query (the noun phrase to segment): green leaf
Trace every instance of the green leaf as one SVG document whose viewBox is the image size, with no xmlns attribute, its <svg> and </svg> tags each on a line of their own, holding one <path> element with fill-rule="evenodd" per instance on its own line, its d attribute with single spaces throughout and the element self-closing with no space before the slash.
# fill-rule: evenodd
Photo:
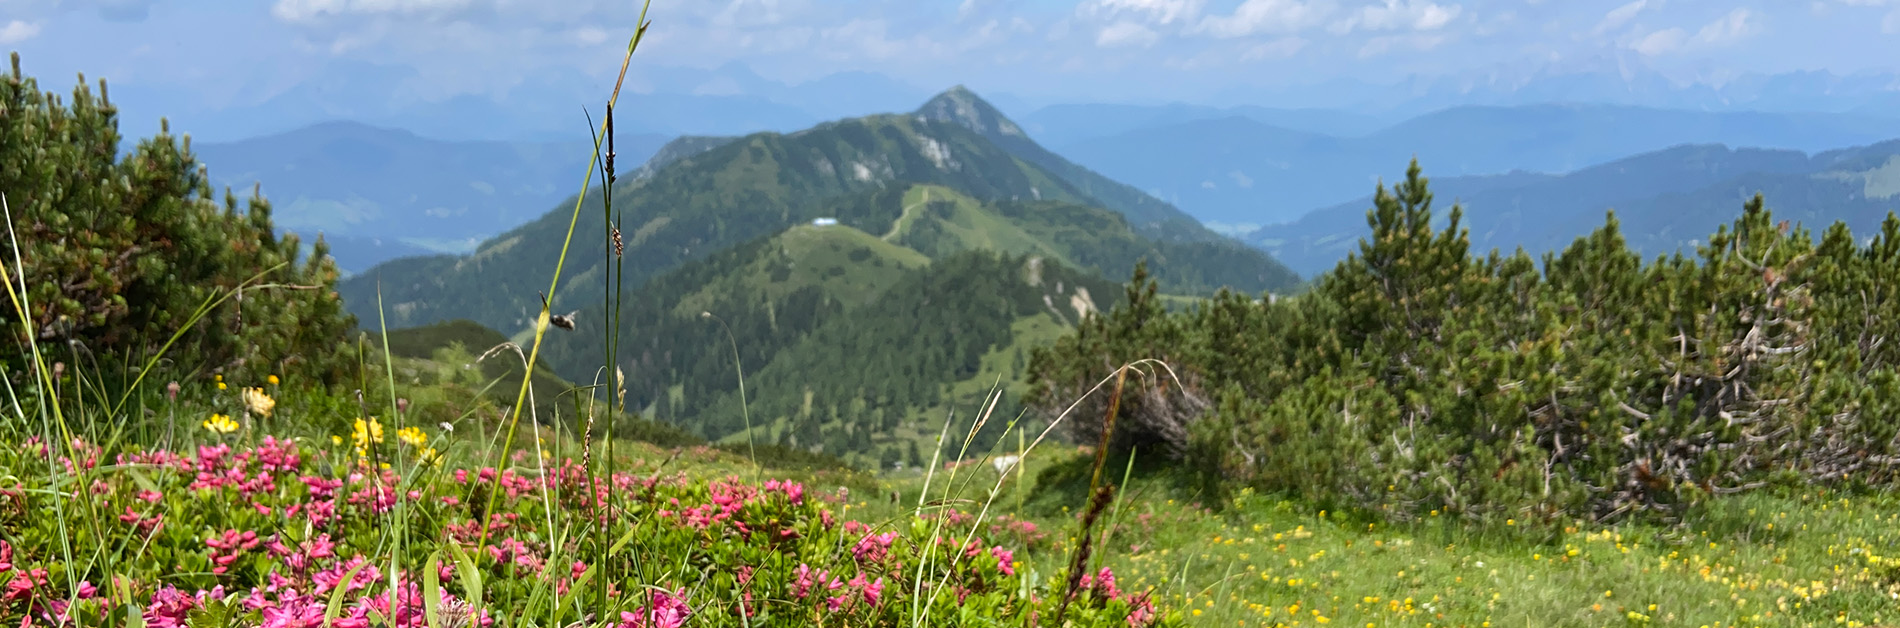
<svg viewBox="0 0 1900 628">
<path fill-rule="evenodd" d="M 466 599 L 471 608 L 477 613 L 483 612 L 482 591 L 483 585 L 480 573 L 475 562 L 457 543 L 446 544 L 457 566 L 458 574 L 463 583 Z"/>
<path fill-rule="evenodd" d="M 425 567 L 422 593 L 425 610 L 425 618 L 429 628 L 442 628 L 442 623 L 440 615 L 440 575 L 439 570 L 441 549 L 430 554 Z"/>
<path fill-rule="evenodd" d="M 331 593 L 325 612 L 325 626 L 332 626 L 340 615 L 343 607 L 342 603 L 345 595 L 353 581 L 354 576 L 363 568 L 371 563 L 365 561 L 348 570 Z"/>
<path fill-rule="evenodd" d="M 149 479 L 145 474 L 134 468 L 127 468 L 126 471 L 132 477 L 134 481 L 142 490 L 154 492 L 155 493 L 160 492 L 156 484 Z"/>
</svg>

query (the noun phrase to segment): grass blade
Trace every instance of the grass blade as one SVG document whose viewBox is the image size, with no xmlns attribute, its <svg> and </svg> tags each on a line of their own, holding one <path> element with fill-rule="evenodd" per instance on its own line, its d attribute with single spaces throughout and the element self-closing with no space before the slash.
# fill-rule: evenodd
<svg viewBox="0 0 1900 628">
<path fill-rule="evenodd" d="M 325 611 L 325 626 L 333 626 L 340 615 L 343 608 L 343 600 L 354 581 L 355 575 L 362 569 L 372 563 L 366 561 L 358 564 L 346 572 L 337 585 L 331 592 Z"/>
<path fill-rule="evenodd" d="M 429 628 L 443 628 L 440 611 L 440 575 L 439 571 L 441 550 L 437 550 L 430 556 L 425 565 L 422 592 L 425 611 L 425 620 Z"/>
</svg>

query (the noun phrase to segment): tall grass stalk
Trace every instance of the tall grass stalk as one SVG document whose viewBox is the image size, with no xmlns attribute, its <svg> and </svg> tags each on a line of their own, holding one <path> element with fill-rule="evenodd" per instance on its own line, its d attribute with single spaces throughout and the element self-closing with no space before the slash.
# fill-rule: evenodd
<svg viewBox="0 0 1900 628">
<path fill-rule="evenodd" d="M 1021 451 L 1017 464 L 1019 468 L 1029 460 L 1031 453 L 1047 439 L 1059 425 L 1063 424 L 1082 403 L 1111 381 L 1117 382 L 1117 398 L 1119 398 L 1120 383 L 1128 370 L 1150 364 L 1158 365 L 1162 369 L 1167 370 L 1171 378 L 1178 379 L 1164 362 L 1154 359 L 1145 359 L 1123 365 L 1113 373 L 1105 377 L 1087 391 L 1080 395 L 1040 432 L 1037 438 Z M 973 521 L 971 531 L 963 543 L 968 544 L 987 517 L 992 503 L 1008 479 L 1008 474 L 1000 474 L 988 493 L 982 509 Z M 920 625 L 922 619 L 921 614 L 917 613 L 914 601 L 913 610 L 913 627 Z M 937 597 L 945 587 L 937 585 L 932 592 L 931 602 L 933 605 Z M 981 416 L 973 427 L 973 431 L 981 425 Z M 1071 574 L 1071 579 L 1075 578 L 1078 574 Z M 922 512 L 920 501 L 919 517 Z M 935 459 L 933 455 L 933 472 Z"/>
<path fill-rule="evenodd" d="M 534 324 L 533 344 L 528 355 L 529 365 L 538 364 L 539 355 L 549 323 L 549 305 L 556 296 L 573 237 L 599 158 L 597 151 L 588 164 L 581 188 L 570 216 L 570 220 L 547 292 L 548 298 L 544 302 Z M 497 469 L 504 467 L 508 453 L 513 448 L 523 405 L 532 381 L 532 369 L 528 376 L 524 377 L 516 396 L 502 448 L 498 452 Z M 645 18 L 652 0 L 645 0 L 637 24 L 636 31 L 630 39 L 618 80 L 608 103 L 611 108 L 617 101 L 621 86 L 632 57 L 650 24 Z M 476 548 L 477 555 L 485 551 L 492 525 L 492 517 L 483 521 L 482 528 Z M 492 512 L 499 491 L 490 491 L 484 512 Z M 595 142 L 606 132 L 603 127 L 597 134 Z"/>
<path fill-rule="evenodd" d="M 10 301 L 19 319 L 28 347 L 36 382 L 33 395 L 38 398 L 37 408 L 41 421 L 41 439 L 45 446 L 49 472 L 56 473 L 58 468 L 50 440 L 53 422 L 57 421 L 62 434 L 68 433 L 57 400 L 57 391 L 46 374 L 45 361 L 32 328 L 24 267 L 10 209 L 4 193 L 0 193 L 0 212 L 5 215 L 14 256 L 13 266 L 19 273 L 17 289 L 11 273 L 4 264 L 0 264 L 0 282 L 6 285 Z M 58 530 L 69 588 L 76 588 L 78 582 L 73 563 L 71 533 L 66 527 L 62 495 L 55 495 L 52 500 L 60 523 Z M 16 408 L 25 409 L 13 391 L 8 377 L 8 390 Z M 22 425 L 29 423 L 30 419 L 21 414 L 20 418 Z M 54 420 L 48 420 L 49 407 Z"/>
<path fill-rule="evenodd" d="M 1088 566 L 1091 552 L 1091 528 L 1107 506 L 1112 488 L 1100 486 L 1100 478 L 1109 448 L 1128 369 L 1125 367 L 1116 371 L 1115 384 L 1106 414 L 1103 428 L 1095 458 L 1088 493 L 1088 507 L 1084 514 L 1066 583 L 1065 591 L 1059 603 L 1055 619 L 1058 624 L 1062 623 L 1069 605 L 1075 597 L 1080 580 Z"/>
<path fill-rule="evenodd" d="M 406 493 L 400 486 L 393 486 L 388 489 L 394 491 L 395 507 L 393 537 L 388 570 L 389 602 L 391 610 L 400 608 L 397 576 L 402 545 L 407 528 Z M 403 419 L 393 373 L 393 361 L 389 347 L 388 332 L 380 282 L 376 289 L 378 321 L 383 353 L 386 380 L 388 388 L 392 431 L 400 436 L 403 426 Z M 391 465 L 401 469 L 401 446 L 393 449 Z"/>
<path fill-rule="evenodd" d="M 757 459 L 755 444 L 756 437 L 749 415 L 749 406 L 747 400 L 744 381 L 742 360 L 738 351 L 735 337 L 726 321 L 709 311 L 701 311 L 701 317 L 714 320 L 719 323 L 728 337 L 732 353 L 738 381 L 738 389 L 741 400 L 742 416 L 744 421 L 748 447 L 748 452 L 755 474 L 755 481 L 761 476 L 762 470 Z"/>
</svg>

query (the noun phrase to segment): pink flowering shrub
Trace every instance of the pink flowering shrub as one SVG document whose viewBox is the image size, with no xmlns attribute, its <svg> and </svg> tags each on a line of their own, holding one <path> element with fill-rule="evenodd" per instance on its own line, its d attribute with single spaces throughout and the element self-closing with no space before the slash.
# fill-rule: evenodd
<svg viewBox="0 0 1900 628">
<path fill-rule="evenodd" d="M 1020 558 L 1046 542 L 1031 522 L 983 521 L 964 511 L 910 521 L 867 523 L 850 518 L 845 493 L 813 490 L 797 480 L 725 478 L 699 483 L 631 461 L 610 477 L 596 477 L 575 460 L 549 460 L 544 471 L 531 455 L 508 469 L 417 463 L 415 454 L 385 465 L 400 444 L 356 448 L 351 441 L 316 442 L 264 437 L 242 446 L 234 439 L 172 451 L 128 449 L 118 453 L 83 441 L 0 445 L 0 514 L 0 627 L 122 625 L 127 608 L 136 608 L 147 626 L 320 627 L 335 600 L 337 628 L 405 628 L 442 627 L 575 626 L 594 628 L 683 628 L 687 626 L 910 626 L 920 613 L 923 625 L 1027 625 L 1053 617 L 1062 593 L 1047 572 L 1028 583 Z M 1119 590 L 1111 571 L 1087 574 L 1067 616 L 1076 626 L 1174 626 L 1180 619 L 1156 608 L 1146 593 Z M 106 556 L 67 564 L 65 556 Z"/>
</svg>

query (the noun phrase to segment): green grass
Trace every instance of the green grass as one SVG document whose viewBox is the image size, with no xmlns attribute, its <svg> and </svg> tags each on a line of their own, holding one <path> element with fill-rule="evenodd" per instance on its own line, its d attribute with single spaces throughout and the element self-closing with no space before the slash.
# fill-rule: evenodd
<svg viewBox="0 0 1900 628">
<path fill-rule="evenodd" d="M 934 185 L 915 185 L 904 196 L 904 219 L 893 229 L 894 241 L 917 248 L 929 256 L 940 257 L 963 250 L 987 250 L 1020 255 L 1025 254 L 1046 256 L 1069 263 L 1067 257 L 1058 249 L 1020 225 L 998 214 L 975 199 L 947 187 Z M 932 226 L 933 236 L 928 242 L 915 236 L 924 224 Z M 933 212 L 932 207 L 947 207 L 947 212 Z"/>
<path fill-rule="evenodd" d="M 1509 532 L 1475 532 L 1438 518 L 1396 528 L 1321 512 L 1297 503 L 1243 496 L 1222 516 L 1183 507 L 1174 499 L 1137 502 L 1123 521 L 1133 521 L 1109 563 L 1135 586 L 1167 586 L 1169 601 L 1189 610 L 1195 624 L 1209 626 L 1316 625 L 1321 616 L 1340 626 L 1617 626 L 1647 623 L 1671 626 L 1780 626 L 1875 625 L 1898 616 L 1892 568 L 1869 565 L 1869 557 L 1890 553 L 1900 535 L 1893 522 L 1894 499 L 1866 500 L 1812 492 L 1801 496 L 1740 498 L 1717 504 L 1698 523 L 1682 528 L 1574 526 L 1547 540 L 1512 539 Z"/>
<path fill-rule="evenodd" d="M 1304 503 L 1242 492 L 1216 512 L 1200 505 L 1189 481 L 1164 467 L 1136 475 L 1120 508 L 1103 519 L 1116 523 L 1099 564 L 1113 568 L 1123 589 L 1154 589 L 1193 626 L 1603 627 L 1608 626 L 1880 626 L 1900 618 L 1900 570 L 1889 556 L 1900 551 L 1900 498 L 1836 492 L 1744 496 L 1714 503 L 1685 527 L 1573 525 L 1562 530 L 1474 529 L 1442 516 L 1408 524 L 1389 524 L 1321 510 Z M 1046 453 L 1026 464 L 1032 480 L 1027 510 L 1016 510 L 1014 482 L 1005 482 L 996 500 L 1002 516 L 1036 522 L 1051 536 L 1047 548 L 1024 560 L 1044 572 L 1058 570 L 1074 538 L 1081 493 L 1052 479 L 1089 462 L 1082 453 Z M 885 492 L 911 498 L 924 478 L 916 472 L 882 474 Z M 964 469 L 965 481 L 988 488 L 998 476 L 985 464 Z"/>
</svg>

